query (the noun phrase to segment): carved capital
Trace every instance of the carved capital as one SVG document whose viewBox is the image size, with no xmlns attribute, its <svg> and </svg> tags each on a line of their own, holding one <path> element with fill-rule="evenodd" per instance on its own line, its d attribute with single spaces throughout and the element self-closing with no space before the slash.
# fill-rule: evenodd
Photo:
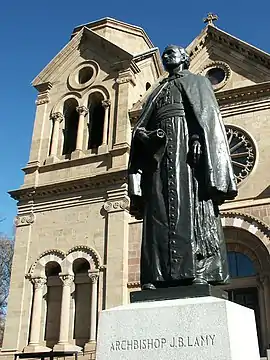
<svg viewBox="0 0 270 360">
<path fill-rule="evenodd" d="M 88 113 L 88 108 L 87 108 L 84 106 L 78 106 L 77 108 L 76 106 L 76 111 L 81 115 L 86 116 Z"/>
<path fill-rule="evenodd" d="M 56 113 L 52 113 L 50 117 L 53 121 L 57 121 L 59 122 L 63 121 L 64 117 L 64 115 L 60 112 L 54 112 Z"/>
<path fill-rule="evenodd" d="M 133 73 L 129 71 L 125 71 L 120 73 L 119 74 L 119 75 L 117 79 L 116 78 L 116 83 L 120 85 L 121 84 L 122 84 L 130 82 L 135 86 L 136 84 L 135 78 L 133 74 L 131 74 Z"/>
<path fill-rule="evenodd" d="M 129 198 L 125 197 L 121 199 L 109 200 L 105 202 L 103 207 L 106 212 L 111 212 L 124 210 L 128 210 L 129 208 Z"/>
<path fill-rule="evenodd" d="M 258 282 L 263 286 L 265 287 L 269 285 L 270 283 L 270 276 L 269 274 L 261 273 L 263 274 L 259 274 L 257 278 Z"/>
<path fill-rule="evenodd" d="M 68 274 L 59 274 L 59 278 L 60 278 L 63 284 L 63 286 L 71 286 L 74 280 L 74 275 Z"/>
<path fill-rule="evenodd" d="M 31 281 L 34 286 L 35 291 L 36 290 L 39 289 L 42 289 L 45 285 L 47 283 L 47 279 L 42 277 L 34 277 L 36 278 L 31 278 Z"/>
<path fill-rule="evenodd" d="M 35 105 L 42 105 L 49 102 L 50 100 L 49 96 L 47 92 L 39 94 L 35 103 L 37 104 Z"/>
<path fill-rule="evenodd" d="M 105 99 L 107 100 L 102 100 L 102 105 L 105 109 L 110 107 L 111 103 L 110 99 Z"/>
<path fill-rule="evenodd" d="M 88 271 L 88 275 L 90 279 L 92 284 L 96 284 L 98 280 L 99 276 L 99 273 L 95 272 Z"/>
<path fill-rule="evenodd" d="M 17 215 L 15 218 L 14 223 L 16 227 L 24 226 L 29 225 L 31 225 L 35 220 L 35 214 L 33 212 L 29 212 L 31 213 L 21 215 Z"/>
</svg>

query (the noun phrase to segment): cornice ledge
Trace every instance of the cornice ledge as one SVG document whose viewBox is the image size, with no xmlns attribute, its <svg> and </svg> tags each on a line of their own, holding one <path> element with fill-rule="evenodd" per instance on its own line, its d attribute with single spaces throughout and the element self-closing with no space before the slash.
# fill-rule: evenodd
<svg viewBox="0 0 270 360">
<path fill-rule="evenodd" d="M 96 162 L 98 162 L 106 160 L 106 157 L 110 156 L 110 153 L 106 151 L 106 152 L 98 154 L 85 155 L 85 156 L 80 158 L 74 159 L 70 159 L 60 160 L 54 163 L 41 164 L 36 162 L 32 163 L 28 163 L 22 170 L 27 174 L 32 172 L 34 170 L 38 169 L 40 173 L 41 172 L 43 173 L 45 172 L 52 171 L 60 169 L 68 168 L 71 166 L 78 166 Z"/>
<path fill-rule="evenodd" d="M 270 82 L 266 82 L 262 83 L 249 86 L 221 91 L 216 93 L 216 97 L 220 105 L 221 105 L 234 102 L 241 102 L 244 100 L 248 100 L 253 101 L 255 96 L 257 98 L 256 99 L 268 96 L 270 96 Z"/>
<path fill-rule="evenodd" d="M 14 199 L 19 201 L 24 200 L 33 200 L 33 196 L 30 195 L 34 193 L 34 199 L 43 198 L 47 196 L 55 196 L 59 194 L 63 194 L 77 191 L 76 192 L 88 190 L 93 190 L 102 188 L 110 186 L 116 184 L 120 183 L 127 182 L 127 170 L 120 169 L 113 171 L 109 171 L 105 174 L 99 174 L 94 176 L 90 176 L 86 178 L 78 179 L 67 181 L 60 182 L 52 184 L 44 185 L 36 187 L 23 188 L 16 190 L 9 191 L 10 196 Z"/>
<path fill-rule="evenodd" d="M 109 153 L 113 156 L 118 156 L 126 154 L 124 153 L 129 153 L 130 151 L 130 145 L 127 143 L 124 143 L 115 145 L 114 146 L 113 148 L 109 150 Z"/>
<path fill-rule="evenodd" d="M 244 87 L 231 89 L 220 91 L 215 93 L 216 97 L 221 109 L 225 108 L 227 105 L 243 103 L 243 102 L 247 103 L 251 103 L 257 100 L 264 98 L 270 97 L 270 82 L 266 82 L 257 84 Z M 136 124 L 137 120 L 140 115 L 143 102 L 141 105 L 139 100 L 135 110 L 131 109 L 129 113 L 130 122 L 132 127 Z"/>
<path fill-rule="evenodd" d="M 270 58 L 269 54 L 258 48 L 239 39 L 221 30 L 216 27 L 208 26 L 207 33 L 209 39 L 213 39 L 219 43 L 236 51 L 240 53 L 249 59 L 257 63 L 262 64 L 265 68 L 269 68 L 270 64 Z"/>
</svg>

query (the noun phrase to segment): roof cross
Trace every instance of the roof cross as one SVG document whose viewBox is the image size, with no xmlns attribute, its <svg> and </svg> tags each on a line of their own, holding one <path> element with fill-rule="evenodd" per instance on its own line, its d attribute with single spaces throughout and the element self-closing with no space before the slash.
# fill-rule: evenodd
<svg viewBox="0 0 270 360">
<path fill-rule="evenodd" d="M 214 23 L 214 21 L 218 20 L 218 16 L 212 13 L 208 13 L 207 17 L 206 18 L 205 17 L 203 21 L 209 25 L 215 26 Z"/>
</svg>

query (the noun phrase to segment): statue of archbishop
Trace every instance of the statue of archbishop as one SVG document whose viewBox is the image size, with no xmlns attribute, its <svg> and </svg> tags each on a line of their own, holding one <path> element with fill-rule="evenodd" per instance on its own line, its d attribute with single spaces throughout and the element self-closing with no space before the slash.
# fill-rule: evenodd
<svg viewBox="0 0 270 360">
<path fill-rule="evenodd" d="M 210 82 L 206 77 L 194 74 L 188 71 L 190 60 L 184 48 L 169 45 L 162 54 L 163 65 L 170 75 L 159 83 L 147 100 L 133 131 L 128 169 L 130 205 L 130 213 L 138 219 L 143 219 L 143 231 L 141 251 L 141 286 L 143 290 L 192 284 L 225 284 L 229 277 L 225 242 L 218 208 L 225 200 L 234 199 L 238 193 L 231 162 L 226 134 L 216 99 Z"/>
</svg>

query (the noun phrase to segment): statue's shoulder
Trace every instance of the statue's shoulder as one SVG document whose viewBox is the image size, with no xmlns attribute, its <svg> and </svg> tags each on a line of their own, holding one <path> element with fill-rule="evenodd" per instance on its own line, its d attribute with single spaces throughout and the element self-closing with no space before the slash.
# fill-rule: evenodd
<svg viewBox="0 0 270 360">
<path fill-rule="evenodd" d="M 196 81 L 201 83 L 206 82 L 209 80 L 204 76 L 200 74 L 196 74 L 189 71 L 186 76 L 188 78 L 193 81 Z"/>
</svg>

